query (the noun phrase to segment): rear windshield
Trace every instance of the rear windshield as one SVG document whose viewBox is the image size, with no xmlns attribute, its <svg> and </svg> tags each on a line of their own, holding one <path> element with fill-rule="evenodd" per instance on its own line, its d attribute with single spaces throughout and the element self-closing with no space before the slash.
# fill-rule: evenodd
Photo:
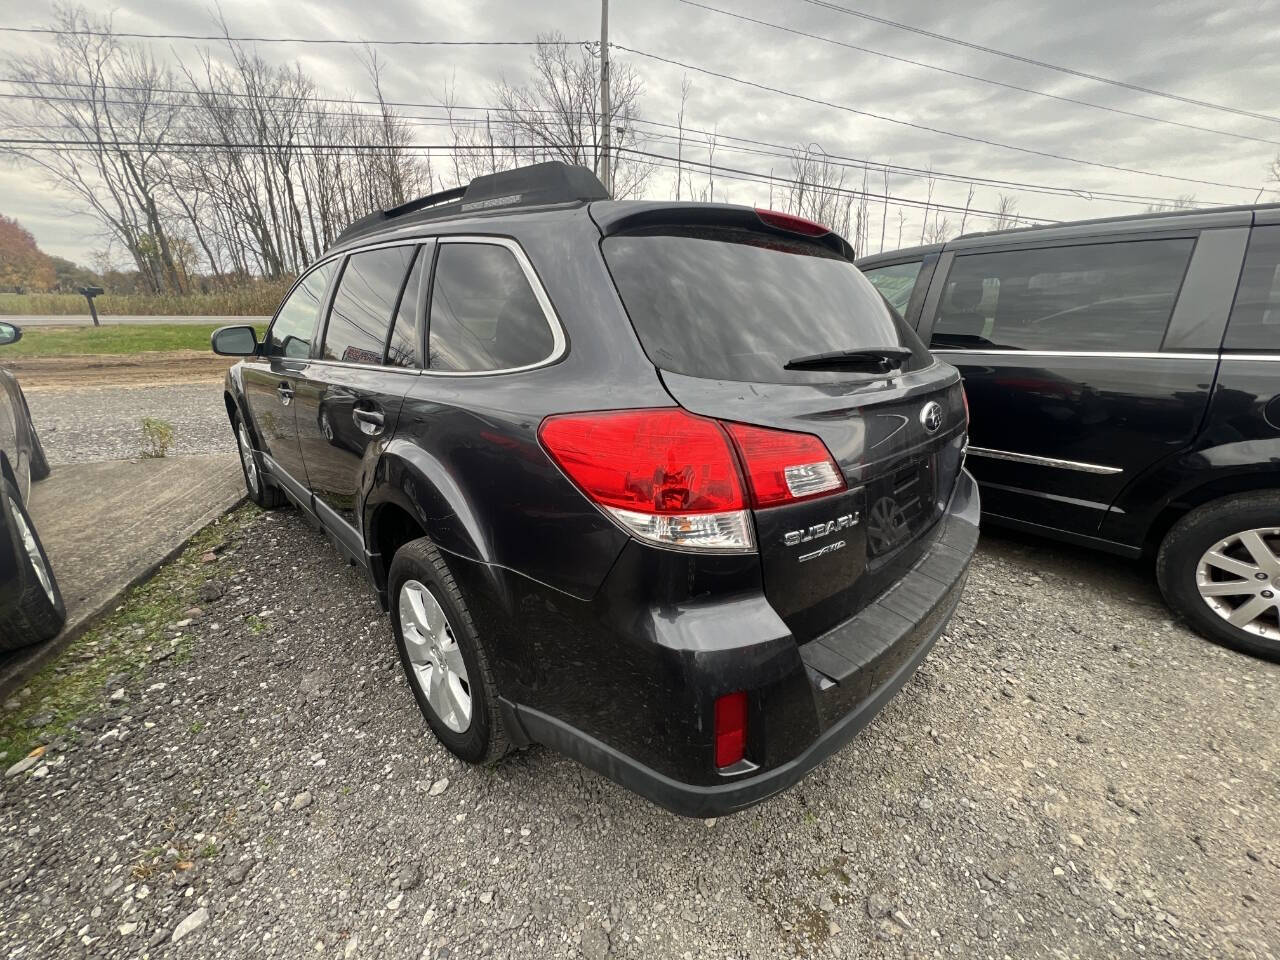
<svg viewBox="0 0 1280 960">
<path fill-rule="evenodd" d="M 604 258 L 647 355 L 660 368 L 696 377 L 749 382 L 826 382 L 871 376 L 847 371 L 784 370 L 788 360 L 824 353 L 889 346 L 906 346 L 916 352 L 907 369 L 930 362 L 917 337 L 886 306 L 879 294 L 849 261 L 820 244 L 736 228 L 665 228 L 616 235 L 603 240 Z"/>
</svg>

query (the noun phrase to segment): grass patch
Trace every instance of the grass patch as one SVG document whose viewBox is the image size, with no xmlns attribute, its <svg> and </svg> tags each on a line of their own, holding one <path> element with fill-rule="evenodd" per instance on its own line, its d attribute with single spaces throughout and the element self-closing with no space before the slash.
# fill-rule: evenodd
<svg viewBox="0 0 1280 960">
<path fill-rule="evenodd" d="M 290 287 L 292 280 L 249 282 L 228 290 L 177 295 L 171 294 L 103 294 L 95 299 L 97 310 L 104 319 L 114 316 L 264 316 L 272 314 Z M 87 300 L 78 293 L 0 293 L 0 316 L 88 316 Z"/>
<path fill-rule="evenodd" d="M 118 609 L 76 639 L 26 685 L 31 691 L 17 710 L 0 713 L 0 770 L 26 755 L 39 742 L 46 742 L 68 733 L 76 719 L 106 707 L 104 685 L 108 677 L 122 673 L 137 677 L 145 671 L 157 653 L 171 649 L 164 630 L 168 625 L 182 618 L 184 610 L 197 605 L 200 585 L 223 570 L 223 565 L 201 563 L 200 555 L 221 548 L 238 537 L 243 529 L 262 513 L 251 504 L 243 506 L 198 533 L 178 558 L 162 567 L 153 578 L 129 591 Z M 52 713 L 53 721 L 39 729 L 28 728 L 27 721 L 36 714 Z M 188 633 L 172 655 L 184 656 L 192 639 Z"/>
<path fill-rule="evenodd" d="M 210 352 L 210 336 L 217 324 L 109 324 L 101 327 L 58 327 L 52 328 L 30 327 L 24 329 L 22 340 L 0 349 L 0 360 L 10 356 L 36 357 L 41 356 L 70 356 L 199 350 Z"/>
</svg>

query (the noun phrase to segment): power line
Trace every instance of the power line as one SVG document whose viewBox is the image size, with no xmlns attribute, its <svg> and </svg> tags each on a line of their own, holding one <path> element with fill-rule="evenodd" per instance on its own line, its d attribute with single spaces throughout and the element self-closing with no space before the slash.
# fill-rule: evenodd
<svg viewBox="0 0 1280 960">
<path fill-rule="evenodd" d="M 842 166 L 868 166 L 903 176 L 982 184 L 992 187 L 1092 200 L 1098 199 L 1133 204 L 1187 202 L 1180 198 L 1125 193 L 987 177 L 969 173 L 926 169 L 824 152 L 824 159 Z M 203 99 L 220 98 L 235 100 L 247 96 L 233 92 L 192 90 L 176 88 L 146 88 L 115 84 L 61 83 L 0 77 L 0 83 L 87 88 L 94 91 L 111 89 L 129 92 L 175 94 Z M 763 154 L 789 160 L 794 154 L 795 146 L 658 121 L 635 118 L 634 123 L 730 141 L 787 151 L 783 154 Z M 384 101 L 385 106 L 521 114 L 558 114 L 557 110 L 530 108 L 511 111 L 493 105 L 467 105 L 404 101 Z M 293 102 L 328 103 L 352 106 L 380 106 L 379 100 L 258 93 L 255 98 Z M 39 94 L 0 93 L 0 98 L 112 104 L 136 106 L 138 101 Z M 488 123 L 485 118 L 399 116 L 400 120 L 424 120 L 476 125 Z M 204 105 L 198 102 L 178 103 L 147 100 L 147 106 L 198 109 Z M 353 115 L 336 110 L 305 110 L 304 115 L 349 119 Z M 223 102 L 220 109 L 250 113 L 256 110 L 252 106 Z M 1198 206 L 1224 205 L 1227 201 L 1188 201 Z"/>
<path fill-rule="evenodd" d="M 1280 141 L 1158 117 L 1059 95 L 990 78 L 979 76 L 849 43 L 823 35 L 811 33 L 776 23 L 747 16 L 692 0 L 675 0 L 677 2 L 775 30 L 926 69 L 1011 90 L 1133 118 L 1242 140 L 1279 145 Z"/>
<path fill-rule="evenodd" d="M 286 37 L 174 34 L 168 34 L 29 27 L 0 27 L 0 32 L 70 36 L 86 36 L 119 38 L 235 42 L 321 44 L 345 45 L 430 46 L 575 46 L 586 44 L 591 41 L 550 40 L 546 41 L 476 41 L 384 39 L 377 40 Z"/>
<path fill-rule="evenodd" d="M 1280 117 L 1188 97 L 1055 64 L 961 39 L 904 23 L 877 16 L 825 0 L 799 0 L 810 5 L 907 31 L 934 39 L 1049 70 L 1187 104 L 1272 122 L 1280 122 Z"/>
<path fill-rule="evenodd" d="M 1127 173 L 1197 184 L 1256 192 L 1258 187 L 1159 173 L 1018 146 L 985 138 L 963 134 L 867 111 L 748 80 L 618 44 L 612 44 L 618 49 L 646 58 L 757 89 L 822 106 L 927 132 L 1031 155 L 1089 166 L 1093 166 Z"/>
</svg>

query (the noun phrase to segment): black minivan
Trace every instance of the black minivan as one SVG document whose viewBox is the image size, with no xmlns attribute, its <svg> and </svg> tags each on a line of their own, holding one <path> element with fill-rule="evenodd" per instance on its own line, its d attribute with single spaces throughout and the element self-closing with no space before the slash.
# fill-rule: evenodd
<svg viewBox="0 0 1280 960">
<path fill-rule="evenodd" d="M 1160 585 L 1171 606 L 1208 637 L 1256 654 L 1280 658 L 1280 204 L 1139 215 L 965 236 L 947 243 L 860 259 L 859 267 L 935 353 L 961 369 L 972 411 L 970 463 L 982 490 L 984 519 L 1133 557 L 1154 556 Z"/>
<path fill-rule="evenodd" d="M 785 788 L 850 739 L 915 672 L 959 600 L 977 538 L 977 488 L 962 468 L 967 416 L 958 372 L 932 357 L 851 263 L 847 243 L 818 224 L 783 214 L 720 204 L 613 202 L 590 170 L 551 163 L 489 176 L 357 222 L 297 281 L 262 338 L 244 325 L 214 332 L 214 350 L 246 358 L 227 375 L 225 399 L 251 497 L 263 506 L 295 502 L 369 578 L 388 610 L 409 685 L 437 738 L 462 759 L 482 763 L 532 741 L 550 745 L 680 813 L 702 815 L 738 809 Z"/>
</svg>

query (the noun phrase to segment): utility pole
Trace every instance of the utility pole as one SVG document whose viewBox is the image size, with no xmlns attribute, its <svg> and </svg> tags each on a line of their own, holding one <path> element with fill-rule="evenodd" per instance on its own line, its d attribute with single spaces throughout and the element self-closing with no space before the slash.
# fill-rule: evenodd
<svg viewBox="0 0 1280 960">
<path fill-rule="evenodd" d="M 608 27 L 608 8 L 609 0 L 602 0 L 601 23 L 601 86 L 600 90 L 601 134 L 601 147 L 602 153 L 600 165 L 601 179 L 607 189 L 612 194 L 610 164 L 611 117 Z"/>
</svg>

